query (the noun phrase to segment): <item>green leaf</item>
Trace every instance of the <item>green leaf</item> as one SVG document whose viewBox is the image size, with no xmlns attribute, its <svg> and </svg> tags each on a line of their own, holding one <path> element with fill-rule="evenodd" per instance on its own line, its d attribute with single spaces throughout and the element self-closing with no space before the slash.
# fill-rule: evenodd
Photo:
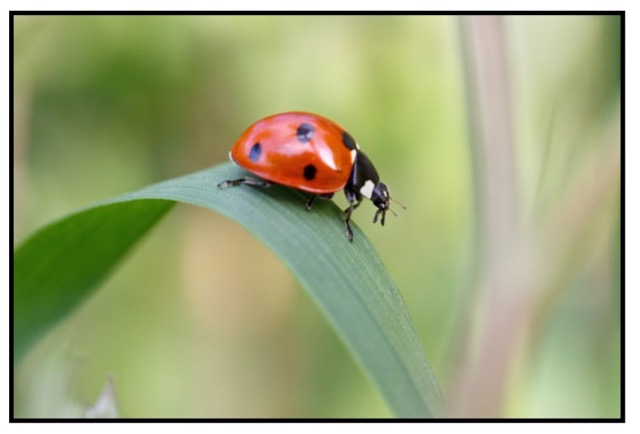
<svg viewBox="0 0 640 434">
<path fill-rule="evenodd" d="M 401 296 L 372 245 L 354 223 L 354 243 L 348 243 L 344 232 L 342 211 L 331 201 L 317 200 L 311 212 L 306 212 L 304 206 L 308 194 L 278 186 L 267 188 L 243 186 L 222 190 L 215 188 L 219 181 L 245 176 L 245 172 L 229 163 L 220 166 L 154 185 L 89 207 L 49 225 L 36 233 L 14 251 L 14 359 L 16 364 L 34 342 L 61 320 L 91 292 L 135 243 L 177 202 L 192 204 L 213 210 L 229 217 L 246 228 L 265 244 L 284 262 L 324 313 L 349 349 L 377 386 L 396 415 L 400 417 L 431 417 L 441 415 L 443 407 L 439 385 L 425 354 Z"/>
<path fill-rule="evenodd" d="M 18 362 L 36 339 L 71 312 L 74 307 L 91 292 L 135 243 L 172 207 L 175 202 L 163 200 L 141 200 L 124 202 L 90 208 L 71 215 L 45 227 L 33 235 L 15 250 L 13 258 L 14 284 L 13 291 L 14 361 Z"/>
</svg>

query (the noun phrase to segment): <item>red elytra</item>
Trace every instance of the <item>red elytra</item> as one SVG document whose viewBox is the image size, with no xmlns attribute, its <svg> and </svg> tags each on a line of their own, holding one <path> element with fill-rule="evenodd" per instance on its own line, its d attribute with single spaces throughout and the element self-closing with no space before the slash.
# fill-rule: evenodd
<svg viewBox="0 0 640 434">
<path fill-rule="evenodd" d="M 371 200 L 378 209 L 373 220 L 375 224 L 379 216 L 382 225 L 384 225 L 386 211 L 390 209 L 390 197 L 388 187 L 380 180 L 376 169 L 351 136 L 341 126 L 326 118 L 315 114 L 303 112 L 287 112 L 266 117 L 254 123 L 240 137 L 233 146 L 230 153 L 231 160 L 238 165 L 261 178 L 261 181 L 250 177 L 224 181 L 218 184 L 219 189 L 242 184 L 268 186 L 273 183 L 295 188 L 313 194 L 307 203 L 308 210 L 317 196 L 329 198 L 337 191 L 343 189 L 349 205 L 345 212 L 345 230 L 350 242 L 353 238 L 350 222 L 351 214 L 364 198 Z"/>
<path fill-rule="evenodd" d="M 316 194 L 324 194 L 333 193 L 344 188 L 351 172 L 356 153 L 356 149 L 350 149 L 343 144 L 342 135 L 345 130 L 331 120 L 317 115 L 300 112 L 292 112 L 269 116 L 254 123 L 241 135 L 232 148 L 230 156 L 235 163 L 254 174 L 268 181 Z"/>
</svg>

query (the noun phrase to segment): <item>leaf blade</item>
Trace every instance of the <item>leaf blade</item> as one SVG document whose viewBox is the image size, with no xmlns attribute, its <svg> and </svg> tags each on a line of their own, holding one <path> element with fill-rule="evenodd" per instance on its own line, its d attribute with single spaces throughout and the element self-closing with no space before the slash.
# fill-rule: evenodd
<svg viewBox="0 0 640 434">
<path fill-rule="evenodd" d="M 13 316 L 14 360 L 18 361 L 43 332 L 66 315 L 87 296 L 90 290 L 99 284 L 138 240 L 173 206 L 174 202 L 154 200 L 144 204 L 113 204 L 109 207 L 92 208 L 57 221 L 43 228 L 19 246 L 14 252 L 13 261 L 14 280 L 13 285 Z M 118 233 L 117 237 L 100 237 L 101 233 Z"/>
<path fill-rule="evenodd" d="M 87 213 L 117 207 L 118 214 L 110 210 L 109 217 L 117 219 L 123 212 L 127 216 L 132 203 L 140 203 L 144 206 L 152 206 L 154 200 L 189 203 L 216 211 L 233 219 L 251 232 L 279 256 L 322 310 L 355 357 L 379 388 L 396 415 L 403 417 L 421 417 L 436 416 L 442 414 L 442 399 L 437 380 L 427 360 L 401 296 L 372 245 L 354 223 L 354 243 L 347 242 L 344 232 L 342 211 L 331 201 L 316 201 L 311 212 L 304 212 L 305 195 L 300 192 L 279 186 L 263 189 L 244 186 L 221 191 L 215 187 L 218 182 L 246 175 L 243 171 L 228 163 L 217 167 L 160 183 L 129 194 L 105 201 L 62 222 Z M 20 288 L 16 286 L 14 292 L 19 292 Z"/>
</svg>

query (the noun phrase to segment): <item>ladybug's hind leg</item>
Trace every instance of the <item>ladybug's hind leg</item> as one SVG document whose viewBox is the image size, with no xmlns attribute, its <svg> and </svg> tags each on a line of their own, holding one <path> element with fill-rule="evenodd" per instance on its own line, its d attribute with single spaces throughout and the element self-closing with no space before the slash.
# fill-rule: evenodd
<svg viewBox="0 0 640 434">
<path fill-rule="evenodd" d="M 263 187 L 269 187 L 272 185 L 267 181 L 262 179 L 258 179 L 250 177 L 245 177 L 237 179 L 231 180 L 226 180 L 219 183 L 217 187 L 221 189 L 227 188 L 243 184 L 258 186 Z"/>
</svg>

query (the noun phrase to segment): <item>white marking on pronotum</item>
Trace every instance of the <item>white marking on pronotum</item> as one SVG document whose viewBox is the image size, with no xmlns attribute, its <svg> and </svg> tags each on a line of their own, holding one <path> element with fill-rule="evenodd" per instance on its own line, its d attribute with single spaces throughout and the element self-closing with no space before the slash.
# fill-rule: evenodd
<svg viewBox="0 0 640 434">
<path fill-rule="evenodd" d="M 360 192 L 365 198 L 370 199 L 371 199 L 373 190 L 374 190 L 375 185 L 374 184 L 371 180 L 367 180 L 362 187 L 361 186 Z"/>
<path fill-rule="evenodd" d="M 360 150 L 360 147 L 358 143 L 356 142 L 355 141 L 356 150 Z"/>
</svg>

